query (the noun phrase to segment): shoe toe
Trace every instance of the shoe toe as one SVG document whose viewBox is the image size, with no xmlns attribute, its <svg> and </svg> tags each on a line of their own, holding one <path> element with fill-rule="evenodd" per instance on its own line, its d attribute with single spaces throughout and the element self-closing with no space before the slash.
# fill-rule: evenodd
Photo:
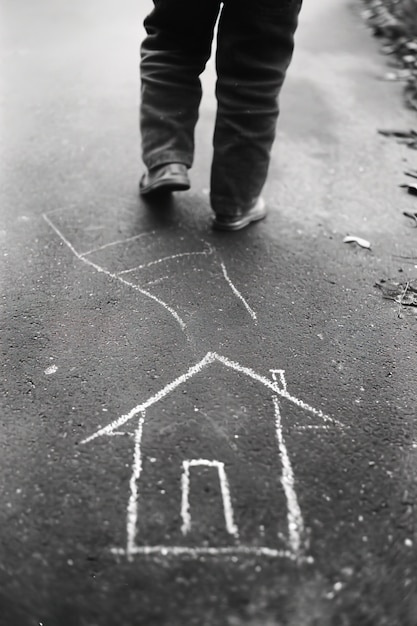
<svg viewBox="0 0 417 626">
<path fill-rule="evenodd" d="M 236 231 L 244 228 L 252 223 L 260 220 L 266 217 L 267 212 L 263 198 L 260 197 L 252 208 L 240 215 L 216 215 L 213 221 L 213 227 L 218 230 Z"/>
<path fill-rule="evenodd" d="M 157 192 L 162 192 L 169 193 L 175 191 L 184 191 L 190 188 L 190 184 L 186 166 L 178 163 L 164 165 L 144 173 L 140 179 L 139 188 L 141 195 L 148 195 Z"/>
</svg>

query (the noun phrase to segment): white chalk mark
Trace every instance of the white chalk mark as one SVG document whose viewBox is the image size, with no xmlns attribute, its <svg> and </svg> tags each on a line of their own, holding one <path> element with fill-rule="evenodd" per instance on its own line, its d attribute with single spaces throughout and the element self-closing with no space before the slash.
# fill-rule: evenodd
<svg viewBox="0 0 417 626">
<path fill-rule="evenodd" d="M 294 430 L 298 431 L 315 430 L 320 431 L 318 430 L 328 431 L 332 430 L 332 426 L 326 425 L 295 425 Z"/>
<path fill-rule="evenodd" d="M 85 258 L 76 251 L 74 247 L 64 236 L 60 231 L 53 223 L 46 214 L 43 214 L 44 219 L 79 260 L 94 268 L 97 271 L 104 274 L 113 279 L 119 280 L 119 281 L 145 296 L 155 301 L 169 312 L 176 320 L 183 330 L 187 327 L 185 323 L 175 310 L 163 301 L 151 293 L 141 288 L 137 285 L 128 281 Z"/>
<path fill-rule="evenodd" d="M 282 470 L 281 483 L 283 487 L 287 502 L 288 512 L 287 514 L 290 546 L 295 555 L 300 556 L 303 550 L 302 539 L 304 532 L 304 524 L 295 489 L 295 479 L 289 455 L 286 446 L 282 430 L 282 423 L 278 398 L 274 395 L 273 399 L 275 414 L 275 419 L 276 433 L 282 464 Z"/>
<path fill-rule="evenodd" d="M 77 252 L 70 242 L 66 239 L 56 226 L 53 223 L 46 214 L 43 214 L 43 217 L 45 220 L 49 225 L 56 233 L 59 237 L 69 248 L 77 258 L 81 259 L 81 255 Z"/>
<path fill-rule="evenodd" d="M 148 287 L 153 285 L 158 284 L 164 281 L 169 279 L 169 277 L 168 276 L 164 276 L 157 279 L 147 282 L 146 285 Z"/>
<path fill-rule="evenodd" d="M 143 426 L 145 418 L 145 412 L 142 410 L 142 415 L 139 420 L 138 427 L 135 434 L 135 445 L 131 479 L 130 480 L 130 496 L 127 511 L 127 546 L 126 551 L 128 558 L 132 555 L 132 551 L 135 547 L 135 541 L 137 529 L 138 509 L 138 482 L 142 469 L 141 443 L 142 443 Z"/>
<path fill-rule="evenodd" d="M 229 277 L 224 263 L 221 260 L 221 266 L 224 277 L 226 281 L 235 295 L 243 304 L 254 321 L 258 320 L 256 314 L 249 305 L 243 296 L 238 290 Z"/>
<path fill-rule="evenodd" d="M 272 390 L 278 395 L 288 400 L 299 407 L 312 414 L 323 419 L 323 421 L 332 423 L 333 425 L 337 425 L 343 428 L 344 426 L 341 422 L 328 416 L 322 411 L 311 406 L 288 393 L 286 390 L 280 389 L 276 383 L 270 381 L 270 379 L 258 374 L 251 369 L 240 365 L 239 363 L 232 361 L 216 353 L 211 353 L 213 356 L 213 360 L 216 360 L 224 364 L 225 366 L 235 370 L 259 382 L 268 388 Z"/>
<path fill-rule="evenodd" d="M 46 374 L 44 375 L 51 375 L 57 372 L 58 368 L 56 365 L 52 365 L 47 368 L 46 369 L 44 373 Z"/>
<path fill-rule="evenodd" d="M 181 506 L 181 516 L 183 521 L 181 530 L 184 535 L 190 531 L 191 527 L 191 517 L 189 509 L 189 491 L 190 487 L 189 472 L 189 461 L 183 461 L 183 472 L 181 480 L 182 495 Z"/>
<path fill-rule="evenodd" d="M 182 527 L 182 531 L 185 536 L 191 529 L 191 519 L 189 502 L 190 480 L 190 467 L 204 466 L 209 467 L 213 467 L 217 469 L 218 473 L 221 491 L 226 528 L 229 534 L 238 537 L 238 529 L 234 522 L 233 511 L 231 500 L 230 491 L 226 473 L 224 467 L 224 463 L 217 461 L 212 461 L 203 459 L 183 460 L 182 489 L 181 514 L 183 522 Z"/>
<path fill-rule="evenodd" d="M 155 295 L 133 283 L 123 278 L 123 276 L 145 268 L 171 260 L 183 257 L 196 256 L 206 256 L 215 252 L 209 242 L 203 241 L 208 250 L 180 253 L 161 258 L 138 266 L 117 272 L 111 272 L 101 266 L 86 258 L 87 256 L 116 245 L 127 243 L 149 235 L 155 234 L 155 230 L 143 233 L 121 240 L 117 240 L 89 250 L 80 254 L 72 244 L 68 241 L 60 230 L 51 220 L 47 214 L 43 214 L 43 218 L 78 259 L 89 265 L 99 272 L 104 274 L 113 279 L 117 279 L 125 285 L 132 288 L 142 294 L 158 303 L 170 313 L 176 320 L 184 331 L 186 326 L 184 321 L 174 309 Z M 222 261 L 220 263 L 223 275 L 235 296 L 242 302 L 252 319 L 257 323 L 257 315 L 249 305 L 243 296 L 233 283 L 228 275 L 225 265 Z M 151 282 L 148 284 L 155 284 Z"/>
<path fill-rule="evenodd" d="M 132 437 L 136 436 L 133 434 L 135 433 L 127 432 L 114 431 L 110 433 L 109 432 L 107 436 L 111 436 L 109 437 L 116 436 L 127 436 Z"/>
<path fill-rule="evenodd" d="M 110 277 L 120 280 L 124 284 L 130 287 L 153 300 L 167 310 L 176 320 L 182 329 L 183 331 L 187 325 L 185 323 L 175 310 L 170 306 L 159 298 L 155 296 L 151 293 L 130 282 L 123 279 L 114 274 L 108 273 Z"/>
<path fill-rule="evenodd" d="M 164 387 L 158 392 L 147 400 L 133 408 L 129 413 L 121 416 L 106 426 L 101 428 L 81 442 L 84 444 L 117 429 L 133 418 L 142 411 L 147 409 L 164 398 L 172 392 L 178 387 L 200 372 L 209 365 L 217 361 L 229 368 L 234 370 L 260 383 L 280 397 L 284 398 L 309 413 L 320 418 L 324 421 L 344 428 L 344 425 L 339 421 L 328 416 L 322 411 L 314 408 L 283 390 L 279 388 L 278 384 L 266 377 L 256 373 L 250 368 L 245 367 L 214 352 L 208 352 L 203 359 L 193 366 L 184 374 L 180 376 Z"/>
<path fill-rule="evenodd" d="M 217 547 L 197 547 L 175 546 L 137 546 L 128 554 L 126 550 L 122 548 L 112 548 L 112 553 L 119 556 L 127 556 L 130 560 L 134 555 L 149 556 L 153 555 L 166 557 L 171 556 L 175 557 L 180 556 L 188 556 L 192 558 L 197 558 L 200 556 L 212 556 L 216 557 L 227 556 L 239 556 L 280 558 L 284 558 L 301 563 L 312 563 L 313 560 L 311 556 L 298 558 L 289 550 L 281 550 L 261 546 L 257 547 L 245 546 Z"/>
<path fill-rule="evenodd" d="M 179 258 L 185 257 L 196 256 L 206 256 L 212 252 L 201 251 L 199 252 L 190 252 L 180 253 L 161 258 L 157 260 L 128 269 L 118 272 L 117 275 L 118 276 L 134 272 L 135 271 L 150 267 L 161 263 Z"/>
<path fill-rule="evenodd" d="M 185 373 L 167 385 L 156 394 L 143 403 L 134 407 L 128 414 L 123 415 L 107 426 L 99 429 L 98 431 L 81 442 L 85 444 L 102 435 L 106 435 L 124 424 L 136 416 L 140 412 L 147 409 L 154 404 L 166 396 L 203 369 L 206 364 L 213 362 L 212 353 L 209 352 L 203 359 Z"/>
<path fill-rule="evenodd" d="M 285 393 L 287 390 L 287 385 L 285 375 L 285 370 L 279 369 L 271 369 L 270 371 L 272 375 L 272 377 L 275 382 L 280 383 L 282 389 Z"/>
<path fill-rule="evenodd" d="M 122 240 L 116 240 L 98 247 L 92 249 L 80 254 L 81 259 L 86 256 L 116 245 L 123 244 L 134 241 L 138 239 L 146 236 L 155 234 L 156 231 L 148 231 L 150 232 L 141 233 L 137 235 L 126 238 Z"/>
</svg>

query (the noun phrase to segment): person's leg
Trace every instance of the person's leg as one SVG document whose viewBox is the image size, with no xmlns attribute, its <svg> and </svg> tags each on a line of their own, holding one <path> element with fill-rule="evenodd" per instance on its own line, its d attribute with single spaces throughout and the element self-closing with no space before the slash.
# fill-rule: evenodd
<svg viewBox="0 0 417 626">
<path fill-rule="evenodd" d="M 220 0 L 154 0 L 154 9 L 144 22 L 147 35 L 141 46 L 141 90 L 140 123 L 143 161 L 149 170 L 168 163 L 182 163 L 188 168 L 192 165 L 194 153 L 194 130 L 198 115 L 198 109 L 201 98 L 201 86 L 199 77 L 210 55 L 214 28 L 220 7 Z"/>
<path fill-rule="evenodd" d="M 216 62 L 218 75 L 216 91 L 218 108 L 214 138 L 214 153 L 211 176 L 211 204 L 216 216 L 237 217 L 245 214 L 255 206 L 259 206 L 259 197 L 266 180 L 278 114 L 278 98 L 293 51 L 294 39 L 302 0 L 226 0 L 219 24 Z M 256 209 L 254 214 L 255 220 L 264 216 L 265 211 Z"/>
</svg>

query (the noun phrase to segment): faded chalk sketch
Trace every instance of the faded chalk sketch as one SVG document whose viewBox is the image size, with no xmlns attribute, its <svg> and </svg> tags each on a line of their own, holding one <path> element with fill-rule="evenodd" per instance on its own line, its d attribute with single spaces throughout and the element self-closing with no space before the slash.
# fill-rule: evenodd
<svg viewBox="0 0 417 626">
<path fill-rule="evenodd" d="M 187 240 L 172 238 L 170 244 L 173 249 L 171 254 L 166 254 L 167 238 L 161 238 L 155 230 L 141 233 L 123 239 L 119 239 L 82 251 L 78 250 L 76 246 L 62 231 L 57 219 L 59 212 L 43 215 L 44 219 L 77 259 L 113 280 L 117 280 L 127 287 L 135 290 L 158 304 L 173 317 L 184 331 L 187 325 L 184 315 L 162 298 L 155 294 L 155 287 L 169 281 L 172 270 L 178 272 L 178 263 L 183 261 L 188 262 L 186 272 L 202 272 L 204 267 L 193 262 L 201 258 L 209 259 L 214 271 L 244 308 L 256 324 L 257 315 L 232 281 L 223 262 L 213 247 L 204 240 L 187 236 Z M 128 265 L 133 260 L 134 266 Z M 125 253 L 132 250 L 131 255 Z"/>
<path fill-rule="evenodd" d="M 288 558 L 298 562 L 308 560 L 308 536 L 297 491 L 295 474 L 285 435 L 283 421 L 296 410 L 297 416 L 293 429 L 301 431 L 343 428 L 343 424 L 288 392 L 284 369 L 272 369 L 267 376 L 221 354 L 212 347 L 203 357 L 148 398 L 143 399 L 129 411 L 94 432 L 81 442 L 85 445 L 103 437 L 128 436 L 133 445 L 126 513 L 126 542 L 124 547 L 113 547 L 113 552 L 130 560 L 136 555 L 207 556 L 253 555 Z M 77 260 L 153 301 L 174 319 L 185 333 L 200 308 L 207 317 L 216 318 L 217 311 L 224 311 L 225 317 L 234 306 L 255 325 L 259 317 L 233 281 L 224 262 L 210 243 L 188 234 L 169 237 L 151 229 L 125 237 L 117 237 L 106 231 L 107 238 L 89 235 L 79 222 L 75 228 L 61 211 L 43 215 L 44 219 Z M 215 378 L 219 397 L 222 383 L 226 395 L 231 389 L 236 399 L 243 392 L 240 411 L 233 415 L 219 403 L 217 408 L 199 404 L 192 386 L 207 375 Z M 268 463 L 264 458 L 261 445 L 256 444 L 258 437 L 268 449 Z M 182 280 L 181 298 L 176 298 L 178 276 Z M 263 419 L 254 419 L 260 406 Z M 165 442 L 163 434 L 166 430 L 172 438 Z M 212 431 L 213 444 L 205 434 Z M 180 404 L 176 394 L 182 392 Z"/>
<path fill-rule="evenodd" d="M 127 510 L 127 548 L 114 548 L 115 553 L 131 559 L 134 555 L 159 553 L 164 554 L 213 555 L 254 554 L 272 557 L 282 557 L 298 560 L 307 558 L 307 543 L 303 518 L 295 487 L 295 477 L 283 432 L 281 406 L 288 402 L 302 411 L 307 419 L 315 419 L 319 421 L 314 425 L 318 428 L 344 427 L 341 423 L 289 393 L 284 370 L 272 370 L 272 380 L 217 353 L 208 353 L 204 358 L 152 396 L 112 422 L 86 438 L 82 443 L 87 444 L 100 437 L 122 433 L 133 434 L 128 425 L 139 415 L 139 421 L 134 433 L 135 444 L 130 485 L 130 494 Z M 208 545 L 164 544 L 137 543 L 141 504 L 141 483 L 144 466 L 143 459 L 147 454 L 143 444 L 144 431 L 153 419 L 157 405 L 208 368 L 216 365 L 236 373 L 242 380 L 246 378 L 267 390 L 271 398 L 270 422 L 273 427 L 276 443 L 276 463 L 275 468 L 286 504 L 286 539 L 282 548 L 276 547 L 282 542 L 276 530 L 276 546 L 261 544 L 261 536 L 256 536 L 250 544 L 239 540 L 239 529 L 235 521 L 233 501 L 236 496 L 233 483 L 228 480 L 224 461 L 217 459 L 183 459 L 178 463 L 181 485 L 178 491 L 178 508 L 181 512 L 177 522 L 183 536 L 190 532 L 193 523 L 189 500 L 190 488 L 190 468 L 203 466 L 217 469 L 219 479 L 226 530 L 234 539 L 233 545 L 225 546 Z M 278 495 L 275 488 L 267 497 L 277 499 Z M 167 460 L 160 459 L 162 466 Z M 151 465 L 155 468 L 155 458 Z"/>
</svg>

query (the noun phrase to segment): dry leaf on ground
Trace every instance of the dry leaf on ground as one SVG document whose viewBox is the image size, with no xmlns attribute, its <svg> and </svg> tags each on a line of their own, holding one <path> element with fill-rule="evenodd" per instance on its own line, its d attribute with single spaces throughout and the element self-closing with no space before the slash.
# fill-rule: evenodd
<svg viewBox="0 0 417 626">
<path fill-rule="evenodd" d="M 370 242 L 360 237 L 354 236 L 346 236 L 343 241 L 345 243 L 355 243 L 364 248 L 368 249 L 372 248 Z"/>
</svg>

